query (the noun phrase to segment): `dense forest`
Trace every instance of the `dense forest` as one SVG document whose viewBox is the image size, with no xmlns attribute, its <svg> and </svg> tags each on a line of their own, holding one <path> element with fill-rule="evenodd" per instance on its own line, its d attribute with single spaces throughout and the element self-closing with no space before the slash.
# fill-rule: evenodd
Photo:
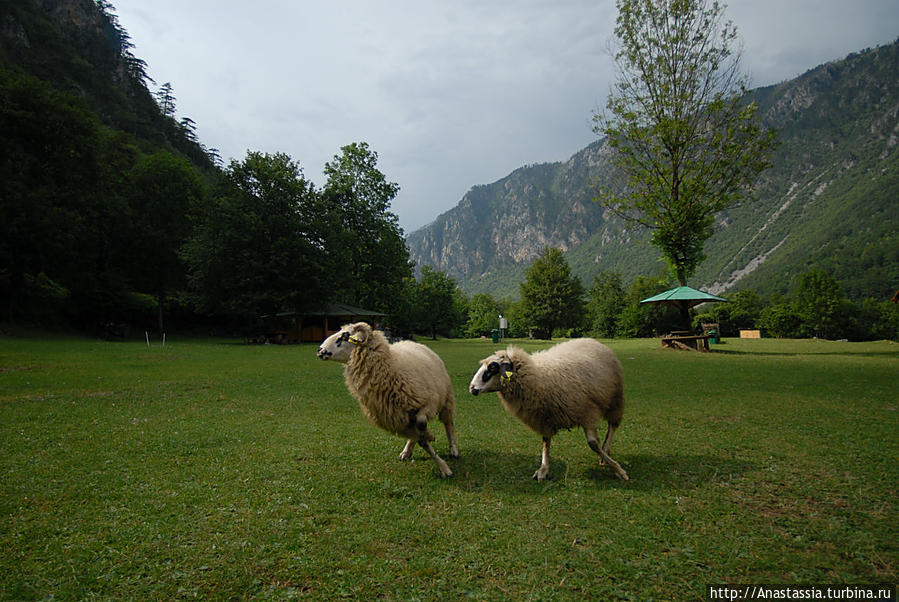
<svg viewBox="0 0 899 602">
<path fill-rule="evenodd" d="M 298 163 L 282 153 L 249 152 L 245 159 L 223 166 L 216 150 L 202 146 L 190 117 L 177 118 L 175 93 L 167 83 L 150 93 L 145 63 L 131 54 L 129 38 L 108 3 L 89 0 L 61 0 L 57 2 L 4 2 L 0 11 L 3 27 L 0 50 L 0 183 L 0 292 L 5 323 L 65 324 L 96 331 L 121 322 L 165 330 L 167 316 L 183 327 L 193 324 L 246 324 L 266 313 L 310 310 L 336 299 L 387 313 L 404 313 L 394 305 L 412 272 L 400 227 L 388 205 L 399 189 L 377 169 L 377 154 L 363 142 L 345 145 L 326 166 L 326 184 L 318 190 L 306 177 Z"/>
</svg>

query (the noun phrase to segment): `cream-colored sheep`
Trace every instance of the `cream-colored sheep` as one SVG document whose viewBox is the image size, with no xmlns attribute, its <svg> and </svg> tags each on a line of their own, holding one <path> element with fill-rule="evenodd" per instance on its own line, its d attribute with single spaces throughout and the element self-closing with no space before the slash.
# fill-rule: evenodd
<svg viewBox="0 0 899 602">
<path fill-rule="evenodd" d="M 583 428 L 589 445 L 601 458 L 601 462 L 609 465 L 621 479 L 628 480 L 628 474 L 608 454 L 614 433 L 621 421 L 624 407 L 623 376 L 621 364 L 612 350 L 594 339 L 576 339 L 530 354 L 514 346 L 485 358 L 470 384 L 470 392 L 474 395 L 484 392 L 497 391 L 506 410 L 543 437 L 543 445 L 541 466 L 532 477 L 539 481 L 545 479 L 549 471 L 549 457 L 550 439 L 560 430 L 579 426 Z M 597 441 L 597 426 L 602 418 L 608 422 L 608 430 L 602 446 Z"/>
<path fill-rule="evenodd" d="M 452 476 L 452 472 L 444 460 L 437 455 L 431 444 L 435 437 L 428 428 L 428 423 L 437 416 L 443 422 L 450 445 L 450 457 L 458 457 L 454 427 L 455 400 L 450 379 L 442 360 L 426 346 L 410 341 L 389 344 L 384 335 L 363 322 L 346 325 L 323 341 L 318 350 L 318 358 L 344 362 L 345 382 L 350 392 L 359 403 L 363 413 L 370 423 L 394 434 L 406 437 L 408 441 L 400 455 L 401 460 L 411 459 L 416 441 L 434 460 L 443 478 Z"/>
</svg>

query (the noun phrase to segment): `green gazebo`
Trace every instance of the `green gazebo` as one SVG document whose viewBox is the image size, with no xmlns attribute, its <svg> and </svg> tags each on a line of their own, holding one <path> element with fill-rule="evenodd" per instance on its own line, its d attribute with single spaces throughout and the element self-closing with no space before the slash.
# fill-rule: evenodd
<svg viewBox="0 0 899 602">
<path fill-rule="evenodd" d="M 674 333 L 662 339 L 664 346 L 699 349 L 700 342 L 708 350 L 708 337 L 704 335 L 693 336 L 691 330 L 692 326 L 689 315 L 689 310 L 696 305 L 709 302 L 727 302 L 727 299 L 687 286 L 679 286 L 639 301 L 641 304 L 656 303 L 667 303 L 677 306 L 680 310 L 684 328 L 684 332 Z"/>
</svg>

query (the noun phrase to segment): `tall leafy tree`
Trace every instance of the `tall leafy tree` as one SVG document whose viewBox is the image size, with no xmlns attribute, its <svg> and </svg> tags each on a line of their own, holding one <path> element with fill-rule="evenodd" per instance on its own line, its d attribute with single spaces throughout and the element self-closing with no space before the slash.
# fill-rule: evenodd
<svg viewBox="0 0 899 602">
<path fill-rule="evenodd" d="M 704 258 L 703 244 L 712 233 L 713 215 L 749 197 L 749 188 L 759 173 L 769 166 L 768 156 L 774 144 L 774 132 L 763 130 L 756 115 L 756 105 L 744 101 L 748 80 L 740 72 L 740 54 L 732 50 L 738 35 L 732 23 L 723 21 L 724 6 L 715 0 L 617 0 L 618 16 L 615 31 L 619 44 L 615 57 L 619 75 L 603 113 L 594 114 L 595 132 L 606 137 L 612 149 L 618 177 L 600 185 L 600 200 L 617 214 L 652 230 L 651 242 L 661 250 L 679 283 L 684 284 Z"/>
<path fill-rule="evenodd" d="M 764 330 L 765 336 L 772 336 L 778 338 L 799 338 L 802 325 L 802 318 L 797 312 L 794 303 L 783 301 L 778 301 L 766 307 L 761 310 L 758 322 L 758 326 Z"/>
<path fill-rule="evenodd" d="M 192 209 L 198 208 L 202 193 L 202 185 L 196 172 L 186 159 L 178 158 L 167 152 L 163 151 L 141 158 L 131 171 L 129 200 L 132 212 L 133 234 L 131 241 L 133 253 L 132 278 L 142 290 L 152 293 L 156 298 L 158 306 L 158 329 L 165 332 L 164 309 L 167 295 L 183 283 L 185 269 L 181 259 L 180 252 L 192 230 L 192 225 L 189 217 Z"/>
<path fill-rule="evenodd" d="M 387 315 L 384 320 L 385 329 L 392 337 L 406 338 L 414 334 L 418 323 L 417 308 L 417 292 L 418 284 L 414 276 L 410 275 L 402 280 L 395 288 L 395 292 L 387 305 L 390 311 L 385 311 Z"/>
<path fill-rule="evenodd" d="M 285 311 L 302 311 L 319 307 L 329 298 L 334 271 L 328 254 L 326 213 L 311 183 L 306 180 L 299 165 L 282 153 L 271 155 L 251 151 L 243 162 L 232 161 L 211 201 L 204 209 L 195 233 L 186 244 L 184 254 L 189 266 L 189 280 L 200 309 L 208 312 L 241 316 L 250 321 L 261 315 Z"/>
<path fill-rule="evenodd" d="M 463 317 L 459 301 L 460 297 L 455 280 L 442 271 L 436 270 L 430 266 L 423 266 L 417 288 L 416 301 L 416 311 L 418 328 L 429 333 L 432 338 L 436 340 L 437 334 L 451 334 L 461 325 Z"/>
<path fill-rule="evenodd" d="M 466 334 L 471 337 L 484 336 L 499 327 L 499 316 L 502 312 L 501 304 L 488 294 L 480 293 L 473 296 L 468 305 L 466 329 Z"/>
<path fill-rule="evenodd" d="M 599 336 L 608 337 L 614 337 L 618 335 L 620 315 L 625 303 L 625 291 L 620 272 L 604 272 L 594 276 L 594 281 L 589 291 L 588 309 L 592 331 Z"/>
<path fill-rule="evenodd" d="M 376 309 L 391 313 L 400 308 L 391 306 L 392 301 L 400 298 L 404 280 L 412 275 L 408 252 L 397 217 L 389 208 L 399 189 L 399 185 L 389 181 L 377 167 L 378 155 L 364 141 L 342 147 L 341 152 L 325 165 L 326 184 L 323 191 L 324 199 L 335 228 L 337 240 L 331 249 L 343 267 L 340 285 L 348 302 L 371 309 Z"/>
<path fill-rule="evenodd" d="M 840 284 L 829 274 L 822 270 L 812 270 L 803 275 L 794 297 L 794 303 L 796 311 L 802 321 L 801 332 L 806 336 L 829 338 L 833 336 L 839 315 L 839 310 L 844 297 Z"/>
<path fill-rule="evenodd" d="M 642 276 L 638 276 L 631 284 L 626 293 L 622 310 L 617 325 L 619 335 L 627 337 L 652 337 L 671 330 L 681 321 L 678 309 L 668 304 L 641 304 L 640 300 L 663 291 L 671 286 L 671 282 L 667 277 L 657 278 Z"/>
<path fill-rule="evenodd" d="M 556 328 L 569 328 L 579 326 L 584 315 L 583 287 L 578 277 L 571 274 L 570 267 L 561 250 L 547 247 L 527 270 L 525 276 L 525 281 L 520 284 L 524 312 L 527 316 L 530 324 L 550 337 Z"/>
</svg>

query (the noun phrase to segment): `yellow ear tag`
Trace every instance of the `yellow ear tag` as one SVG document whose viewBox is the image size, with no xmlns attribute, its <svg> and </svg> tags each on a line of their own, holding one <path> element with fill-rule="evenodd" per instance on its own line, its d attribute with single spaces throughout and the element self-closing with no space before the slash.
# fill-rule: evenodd
<svg viewBox="0 0 899 602">
<path fill-rule="evenodd" d="M 512 374 L 513 376 L 513 371 L 506 371 L 503 376 L 502 379 L 506 381 L 512 380 L 511 379 Z"/>
<path fill-rule="evenodd" d="M 358 346 L 361 342 L 355 335 L 351 335 L 348 340 L 353 344 Z"/>
</svg>

